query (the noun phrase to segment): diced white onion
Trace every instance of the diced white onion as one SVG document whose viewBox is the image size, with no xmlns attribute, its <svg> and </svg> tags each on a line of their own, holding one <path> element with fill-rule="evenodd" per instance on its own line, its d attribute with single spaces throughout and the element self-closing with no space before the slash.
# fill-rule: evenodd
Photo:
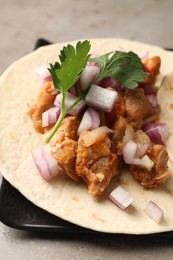
<svg viewBox="0 0 173 260">
<path fill-rule="evenodd" d="M 82 100 L 77 103 L 77 104 L 74 108 L 70 110 L 69 114 L 73 115 L 77 115 L 78 114 L 84 109 L 85 105 L 85 101 L 83 100 Z M 65 107 L 66 109 L 72 105 L 75 101 L 77 98 L 77 97 L 68 92 L 66 93 L 65 102 Z M 61 106 L 62 99 L 62 95 L 60 92 L 56 97 L 54 103 L 54 105 L 60 108 Z"/>
<path fill-rule="evenodd" d="M 96 85 L 92 84 L 85 98 L 86 103 L 90 106 L 96 108 L 97 108 L 106 112 L 110 112 L 112 110 L 115 103 L 118 97 L 118 93 L 115 91 L 109 90 Z"/>
<path fill-rule="evenodd" d="M 146 203 L 146 208 L 145 210 L 147 215 L 152 219 L 158 224 L 162 221 L 163 217 L 163 211 L 156 203 L 152 201 L 148 201 L 147 205 Z"/>
<path fill-rule="evenodd" d="M 120 208 L 124 210 L 126 208 L 133 202 L 133 199 L 131 195 L 120 186 L 119 186 L 111 192 L 109 196 L 109 199 Z"/>
<path fill-rule="evenodd" d="M 92 130 L 99 127 L 100 125 L 100 117 L 97 111 L 92 108 L 88 108 L 85 112 L 80 123 L 78 130 L 78 136 L 82 131 L 87 130 Z"/>
<path fill-rule="evenodd" d="M 93 130 L 86 134 L 88 135 L 85 136 L 84 143 L 86 147 L 88 147 L 93 144 L 100 140 L 101 137 L 105 134 L 109 134 L 113 132 L 113 131 L 106 126 L 102 126 L 100 127 L 99 127 Z"/>
<path fill-rule="evenodd" d="M 42 127 L 45 127 L 50 125 L 54 123 L 56 123 L 56 121 L 57 121 L 60 114 L 60 109 L 57 107 L 53 107 L 49 109 L 42 114 Z"/>
</svg>

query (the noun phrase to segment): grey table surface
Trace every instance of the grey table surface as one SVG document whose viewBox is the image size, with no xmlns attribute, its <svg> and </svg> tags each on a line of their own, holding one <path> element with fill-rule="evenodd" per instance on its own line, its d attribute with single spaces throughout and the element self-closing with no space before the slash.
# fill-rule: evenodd
<svg viewBox="0 0 173 260">
<path fill-rule="evenodd" d="M 21 0 L 0 0 L 0 32 L 1 36 L 0 45 L 0 75 L 14 61 L 32 51 L 34 44 L 38 38 L 44 38 L 56 42 L 103 37 L 120 37 L 144 42 L 170 48 L 173 47 L 173 32 L 172 28 L 173 24 L 173 0 L 123 0 L 125 1 L 117 0 L 53 0 L 49 1 L 45 0 L 40 1 L 34 0 L 27 1 Z M 104 237 L 102 234 L 95 237 L 91 237 L 87 235 L 79 236 L 66 236 L 55 234 L 35 234 L 13 229 L 0 222 L 0 259 L 38 259 L 36 260 L 45 259 L 92 259 L 96 260 L 107 259 L 173 259 L 173 248 L 171 239 L 167 238 L 130 237 L 126 236 Z"/>
</svg>

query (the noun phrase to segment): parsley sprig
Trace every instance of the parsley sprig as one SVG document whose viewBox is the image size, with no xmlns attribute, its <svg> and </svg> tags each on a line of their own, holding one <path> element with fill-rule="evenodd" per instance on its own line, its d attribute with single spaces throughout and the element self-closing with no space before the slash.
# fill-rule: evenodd
<svg viewBox="0 0 173 260">
<path fill-rule="evenodd" d="M 65 105 L 65 99 L 67 91 L 77 82 L 80 77 L 80 75 L 85 67 L 88 60 L 89 60 L 90 42 L 86 40 L 82 42 L 80 41 L 76 44 L 76 48 L 69 44 L 61 50 L 59 57 L 60 61 L 60 63 L 56 62 L 54 65 L 50 64 L 50 68 L 49 70 L 52 76 L 54 87 L 59 90 L 62 94 L 61 110 L 59 118 L 50 134 L 47 136 L 45 142 L 48 143 L 54 135 L 58 129 L 62 121 L 67 114 L 72 108 L 76 106 L 79 101 L 84 98 L 84 94 L 76 98 L 75 102 L 69 107 L 66 110 Z"/>
<path fill-rule="evenodd" d="M 114 52 L 111 52 L 103 55 L 97 58 L 93 58 L 89 60 L 92 62 L 95 62 L 99 64 L 100 69 L 100 73 L 99 74 L 95 80 L 95 83 L 99 82 L 102 79 L 107 77 L 111 77 L 116 79 L 123 85 L 127 88 L 129 89 L 133 89 L 137 87 L 138 86 L 138 82 L 143 82 L 146 76 L 146 74 L 143 69 L 143 65 L 139 57 L 133 52 L 123 52 L 118 51 Z"/>
<path fill-rule="evenodd" d="M 95 62 L 99 65 L 100 71 L 97 77 L 93 83 L 97 84 L 101 79 L 108 77 L 116 78 L 119 82 L 129 89 L 133 89 L 137 87 L 139 82 L 143 82 L 146 76 L 146 74 L 143 69 L 143 65 L 139 57 L 133 52 L 123 52 L 117 51 L 108 53 L 96 58 L 90 58 L 89 52 L 91 46 L 89 41 L 86 40 L 82 42 L 80 41 L 77 43 L 75 48 L 70 44 L 63 48 L 60 52 L 59 58 L 60 62 L 56 62 L 54 65 L 50 64 L 49 70 L 52 76 L 54 87 L 59 90 L 62 94 L 61 110 L 59 118 L 50 134 L 47 137 L 45 141 L 48 143 L 54 135 L 58 129 L 62 121 L 71 109 L 77 105 L 79 101 L 83 99 L 86 95 L 89 90 L 85 91 L 78 97 L 76 99 L 72 105 L 66 109 L 65 106 L 65 99 L 67 91 L 79 80 L 80 76 L 88 61 Z"/>
</svg>

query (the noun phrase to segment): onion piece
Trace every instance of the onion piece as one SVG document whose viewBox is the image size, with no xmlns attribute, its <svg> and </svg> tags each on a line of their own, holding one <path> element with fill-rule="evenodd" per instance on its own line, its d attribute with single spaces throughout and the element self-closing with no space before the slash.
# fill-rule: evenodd
<svg viewBox="0 0 173 260">
<path fill-rule="evenodd" d="M 139 158 L 135 155 L 137 154 L 137 149 L 139 149 L 136 143 L 132 140 L 131 140 L 126 143 L 126 144 L 123 148 L 123 159 L 125 163 L 130 164 L 139 165 L 146 168 L 150 172 L 154 165 L 154 162 L 150 159 L 148 155 L 145 155 L 144 155 L 145 153 L 148 148 L 149 144 L 147 143 L 140 147 L 141 152 L 142 153 L 140 154 L 145 156 L 141 157 L 143 158 Z"/>
<path fill-rule="evenodd" d="M 52 177 L 49 170 L 47 163 L 45 161 L 42 156 L 41 149 L 42 148 L 39 148 L 37 149 L 32 152 L 32 156 L 36 167 L 39 172 L 43 178 L 47 181 L 49 181 Z"/>
<path fill-rule="evenodd" d="M 146 209 L 145 210 L 146 214 L 158 224 L 162 221 L 163 217 L 163 211 L 156 203 L 152 201 L 148 201 L 146 205 Z"/>
<path fill-rule="evenodd" d="M 100 70 L 98 66 L 94 65 L 87 65 L 82 72 L 80 78 L 79 83 L 82 90 L 85 90 L 90 86 L 97 76 Z"/>
<path fill-rule="evenodd" d="M 86 147 L 88 147 L 93 144 L 100 140 L 101 139 L 103 135 L 113 133 L 113 131 L 106 126 L 103 126 L 99 127 L 91 131 L 85 136 L 84 143 Z"/>
<path fill-rule="evenodd" d="M 129 140 L 123 148 L 123 158 L 125 163 L 130 164 L 132 163 L 132 161 L 136 154 L 137 148 L 137 144 L 132 140 L 130 140 L 130 142 Z"/>
<path fill-rule="evenodd" d="M 143 129 L 146 134 L 150 137 L 151 141 L 152 141 L 156 144 L 166 145 L 165 144 L 167 137 L 168 139 L 169 133 L 169 129 L 167 125 L 168 124 L 157 122 L 155 123 L 150 123 L 144 126 Z"/>
<path fill-rule="evenodd" d="M 109 199 L 120 208 L 124 210 L 126 208 L 133 202 L 133 199 L 131 195 L 120 186 L 119 186 L 111 192 L 109 196 Z"/>
<path fill-rule="evenodd" d="M 51 81 L 52 79 L 52 77 L 48 69 L 50 67 L 49 64 L 48 65 L 44 65 L 34 69 L 34 71 L 36 74 L 43 82 L 44 83 L 48 81 Z"/>
<path fill-rule="evenodd" d="M 32 152 L 32 156 L 36 167 L 43 178 L 47 181 L 48 181 L 54 177 L 59 173 L 60 168 L 59 168 L 57 160 L 51 155 L 50 144 L 43 146 L 39 148 L 38 148 Z"/>
<path fill-rule="evenodd" d="M 78 129 L 77 133 L 79 136 L 81 132 L 85 130 L 90 130 L 92 126 L 92 118 L 90 112 L 87 110 L 86 110 L 83 116 Z"/>
<path fill-rule="evenodd" d="M 45 127 L 50 125 L 54 123 L 56 123 L 56 121 L 57 121 L 60 114 L 60 109 L 57 107 L 53 107 L 49 109 L 42 114 L 42 127 Z"/>
<path fill-rule="evenodd" d="M 85 102 L 86 101 L 82 100 L 77 103 L 77 105 L 67 114 L 75 115 L 79 114 L 83 109 L 85 106 Z M 66 93 L 65 102 L 65 107 L 66 109 L 72 105 L 75 101 L 77 97 L 68 92 Z M 60 92 L 56 97 L 54 103 L 55 106 L 59 108 L 61 107 L 62 98 L 62 94 Z"/>
<path fill-rule="evenodd" d="M 92 108 L 88 108 L 85 112 L 79 126 L 78 131 L 78 136 L 82 131 L 87 130 L 92 130 L 99 127 L 100 125 L 100 117 L 97 111 Z"/>
<path fill-rule="evenodd" d="M 50 145 L 48 144 L 41 147 L 41 154 L 43 159 L 44 159 L 48 166 L 51 176 L 53 177 L 57 175 L 59 171 L 59 168 L 57 160 L 51 155 Z"/>
<path fill-rule="evenodd" d="M 118 93 L 115 91 L 109 90 L 96 85 L 92 84 L 85 98 L 86 103 L 90 106 L 93 107 L 97 108 L 106 112 L 110 112 L 112 109 L 118 97 Z"/>
<path fill-rule="evenodd" d="M 154 163 L 151 159 L 150 159 L 148 155 L 145 155 L 140 159 L 136 157 L 133 158 L 131 162 L 131 164 L 138 165 L 139 165 L 145 168 L 149 171 L 151 171 L 152 167 L 153 169 Z"/>
</svg>

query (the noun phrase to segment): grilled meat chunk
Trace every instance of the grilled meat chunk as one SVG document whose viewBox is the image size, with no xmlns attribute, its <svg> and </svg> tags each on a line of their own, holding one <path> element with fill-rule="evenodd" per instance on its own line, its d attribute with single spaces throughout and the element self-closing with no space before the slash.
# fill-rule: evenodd
<svg viewBox="0 0 173 260">
<path fill-rule="evenodd" d="M 143 122 L 143 120 L 152 114 L 152 105 L 149 101 L 145 94 L 144 95 L 144 90 L 141 88 L 137 88 L 132 91 L 130 90 L 126 92 L 126 104 L 125 102 L 126 110 L 126 116 L 129 121 L 133 122 L 135 128 L 136 127 L 138 129 L 142 126 Z"/>
<path fill-rule="evenodd" d="M 75 167 L 77 148 L 78 145 L 77 142 L 78 137 L 77 132 L 81 119 L 80 116 L 66 116 L 63 120 L 60 127 L 53 138 L 52 139 L 50 143 L 51 145 L 51 150 L 53 157 L 57 160 L 60 167 L 65 170 L 65 171 L 69 177 L 76 181 L 79 179 L 77 173 L 76 175 Z"/>
<path fill-rule="evenodd" d="M 51 107 L 52 107 L 56 96 L 58 92 L 54 87 L 52 82 L 46 82 L 43 87 L 39 93 L 37 100 L 34 106 L 30 109 L 29 113 L 33 121 L 34 126 L 37 132 L 42 133 L 44 133 L 45 128 L 42 127 L 42 113 L 49 109 Z"/>
<path fill-rule="evenodd" d="M 143 63 L 146 71 L 148 74 L 145 80 L 145 83 L 152 85 L 155 81 L 157 76 L 159 73 L 161 62 L 161 60 L 159 56 L 153 56 L 155 57 L 145 59 Z"/>
<path fill-rule="evenodd" d="M 111 152 L 111 141 L 108 133 L 103 134 L 94 142 L 90 145 L 86 145 L 85 140 L 89 132 L 90 131 L 83 131 L 79 136 L 77 153 L 76 166 L 76 171 L 78 175 L 85 181 L 88 187 L 89 192 L 93 195 L 101 195 L 102 193 L 108 185 L 113 176 L 119 174 L 121 167 L 121 163 L 120 159 L 116 154 Z"/>
<path fill-rule="evenodd" d="M 134 134 L 134 130 L 131 123 L 125 118 L 120 116 L 115 122 L 112 129 L 113 131 L 113 133 L 112 138 L 116 153 L 118 154 L 116 155 L 122 155 L 122 150 L 125 144 L 132 138 Z"/>
<path fill-rule="evenodd" d="M 168 154 L 165 147 L 164 146 L 152 143 L 149 138 L 142 130 L 138 130 L 135 134 L 133 140 L 137 145 L 137 151 L 136 155 L 139 159 L 140 157 L 140 149 L 147 143 L 149 143 L 149 146 L 145 154 L 149 156 L 150 159 L 154 162 L 154 166 L 153 167 L 150 171 L 145 168 L 144 166 L 136 165 L 130 165 L 130 171 L 135 179 L 136 179 L 141 182 L 142 185 L 148 188 L 160 187 L 169 177 L 170 175 L 167 168 L 168 156 Z"/>
</svg>

